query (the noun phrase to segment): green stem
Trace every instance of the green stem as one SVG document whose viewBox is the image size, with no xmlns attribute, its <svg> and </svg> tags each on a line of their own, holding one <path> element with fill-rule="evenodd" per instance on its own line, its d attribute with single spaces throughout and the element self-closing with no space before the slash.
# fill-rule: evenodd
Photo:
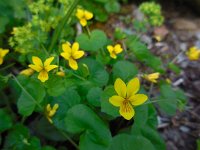
<svg viewBox="0 0 200 150">
<path fill-rule="evenodd" d="M 159 102 L 164 100 L 152 100 L 154 101 L 147 102 L 142 105 L 144 105 L 154 103 Z"/>
<path fill-rule="evenodd" d="M 59 27 L 54 31 L 52 41 L 48 49 L 49 51 L 50 52 L 51 52 L 58 39 L 61 32 L 65 25 L 69 19 L 74 10 L 78 4 L 80 0 L 74 0 L 72 4 L 64 18 L 60 25 L 61 26 L 57 26 Z"/>
<path fill-rule="evenodd" d="M 150 99 L 153 89 L 154 85 L 153 82 L 152 82 L 150 86 L 150 89 L 148 95 Z"/>
<path fill-rule="evenodd" d="M 66 139 L 67 137 L 67 141 L 68 139 L 72 145 L 78 150 L 79 148 L 77 144 L 64 132 L 60 130 L 57 128 L 56 128 Z"/>
<path fill-rule="evenodd" d="M 86 26 L 86 30 L 90 38 L 91 34 L 90 30 L 87 24 Z"/>
<path fill-rule="evenodd" d="M 13 64 L 10 64 L 0 69 L 0 71 L 4 70 L 11 67 L 15 65 L 15 63 L 11 63 Z"/>
<path fill-rule="evenodd" d="M 77 77 L 77 78 L 82 80 L 85 81 L 86 79 L 76 74 L 69 70 L 66 71 L 69 72 L 74 76 Z"/>
<path fill-rule="evenodd" d="M 21 88 L 32 100 L 41 110 L 43 110 L 42 106 L 33 98 L 30 94 L 22 85 L 18 80 L 12 73 L 11 75 L 14 79 L 15 81 Z"/>
</svg>

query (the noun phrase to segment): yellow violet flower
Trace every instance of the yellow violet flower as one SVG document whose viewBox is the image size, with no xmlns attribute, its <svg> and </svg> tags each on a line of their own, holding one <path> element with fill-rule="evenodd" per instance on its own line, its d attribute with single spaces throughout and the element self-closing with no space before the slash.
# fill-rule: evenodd
<svg viewBox="0 0 200 150">
<path fill-rule="evenodd" d="M 0 48 L 0 65 L 4 63 L 3 62 L 4 58 L 9 51 L 8 49 L 4 49 Z"/>
<path fill-rule="evenodd" d="M 81 9 L 77 9 L 76 16 L 79 20 L 80 23 L 83 27 L 87 25 L 87 20 L 89 20 L 93 18 L 93 13 L 90 12 L 86 10 Z"/>
<path fill-rule="evenodd" d="M 46 59 L 44 63 L 42 61 L 39 57 L 33 56 L 32 58 L 33 64 L 30 64 L 29 67 L 34 70 L 38 72 L 39 72 L 38 79 L 42 82 L 46 82 L 44 81 L 48 80 L 49 76 L 48 78 L 48 72 L 58 67 L 57 65 L 50 65 L 51 63 L 54 59 L 54 57 L 49 57 L 51 58 Z"/>
<path fill-rule="evenodd" d="M 117 57 L 117 54 L 121 53 L 123 50 L 120 44 L 116 44 L 115 46 L 109 45 L 107 47 L 108 52 L 110 53 L 110 57 L 114 59 L 118 58 Z"/>
<path fill-rule="evenodd" d="M 109 102 L 113 105 L 117 107 L 120 107 L 119 111 L 120 115 L 124 117 L 127 120 L 129 120 L 134 116 L 135 112 L 133 108 L 135 106 L 137 106 L 142 104 L 149 98 L 144 94 L 135 94 L 139 91 L 140 87 L 140 82 L 138 78 L 137 77 L 133 79 L 129 81 L 129 82 L 126 87 L 126 85 L 120 78 L 116 79 L 115 83 L 114 84 L 114 88 L 118 95 L 113 95 L 115 96 L 110 97 Z"/>
<path fill-rule="evenodd" d="M 69 64 L 69 65 L 73 70 L 77 70 L 78 69 L 78 65 L 76 61 L 76 59 L 77 59 L 81 58 L 84 54 L 84 51 L 80 50 L 79 49 L 79 43 L 77 42 L 73 43 L 72 47 L 71 44 L 69 42 L 65 42 L 67 43 L 62 44 L 62 48 L 63 52 L 62 51 L 61 56 L 67 60 L 68 60 Z"/>
<path fill-rule="evenodd" d="M 200 49 L 199 49 L 196 47 L 192 47 L 187 51 L 186 55 L 188 56 L 189 60 L 194 61 L 199 59 L 200 57 Z"/>
<path fill-rule="evenodd" d="M 51 118 L 55 115 L 56 112 L 59 107 L 59 105 L 58 104 L 54 104 L 53 108 L 52 109 L 49 103 L 46 107 L 46 116 L 49 122 L 52 124 L 53 122 Z"/>
<path fill-rule="evenodd" d="M 34 70 L 30 68 L 26 69 L 25 69 L 20 72 L 20 74 L 28 76 L 32 75 L 34 72 Z"/>
<path fill-rule="evenodd" d="M 64 77 L 65 76 L 65 72 L 63 71 L 59 71 L 55 74 L 61 77 Z"/>
<path fill-rule="evenodd" d="M 157 79 L 159 78 L 160 74 L 161 73 L 158 72 L 150 74 L 146 75 L 146 73 L 143 77 L 147 80 L 154 83 L 157 83 Z"/>
</svg>

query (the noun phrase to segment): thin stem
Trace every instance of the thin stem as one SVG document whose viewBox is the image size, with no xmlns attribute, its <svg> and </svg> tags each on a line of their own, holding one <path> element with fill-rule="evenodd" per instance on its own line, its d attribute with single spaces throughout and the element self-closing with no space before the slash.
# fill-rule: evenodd
<svg viewBox="0 0 200 150">
<path fill-rule="evenodd" d="M 185 52 L 186 51 L 182 51 L 178 53 L 176 57 L 175 55 L 175 58 L 169 63 L 175 63 L 177 59 L 181 54 Z"/>
<path fill-rule="evenodd" d="M 58 129 L 59 128 L 55 128 L 66 138 L 68 139 L 66 140 L 69 140 L 72 145 L 78 150 L 79 148 L 77 144 L 64 132 L 63 131 Z"/>
<path fill-rule="evenodd" d="M 12 63 L 0 69 L 0 71 L 4 70 L 11 67 L 15 65 L 15 63 Z"/>
<path fill-rule="evenodd" d="M 61 32 L 65 25 L 69 19 L 74 10 L 78 4 L 80 0 L 74 0 L 72 3 L 72 4 L 67 13 L 64 17 L 62 22 L 61 23 L 59 27 L 58 25 L 58 28 L 54 31 L 52 41 L 48 49 L 49 51 L 50 52 L 51 52 L 58 39 Z"/>
<path fill-rule="evenodd" d="M 148 95 L 150 98 L 153 90 L 154 85 L 153 83 L 153 81 L 150 86 L 150 89 Z"/>
<path fill-rule="evenodd" d="M 91 34 L 90 30 L 87 24 L 86 26 L 86 30 L 90 38 Z"/>
<path fill-rule="evenodd" d="M 15 81 L 21 88 L 32 100 L 41 110 L 43 110 L 42 106 L 33 98 L 30 94 L 22 85 L 18 80 L 12 73 L 11 75 L 14 79 Z"/>
<path fill-rule="evenodd" d="M 147 102 L 142 105 L 144 105 L 154 103 L 159 102 L 164 100 L 152 100 L 154 101 Z"/>
<path fill-rule="evenodd" d="M 43 44 L 41 42 L 41 47 L 42 47 L 47 56 L 49 56 L 49 54 L 47 50 Z"/>
</svg>

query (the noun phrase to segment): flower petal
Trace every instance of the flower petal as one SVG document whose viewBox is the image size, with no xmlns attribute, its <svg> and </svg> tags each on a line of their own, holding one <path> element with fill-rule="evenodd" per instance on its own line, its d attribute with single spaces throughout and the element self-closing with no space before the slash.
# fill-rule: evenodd
<svg viewBox="0 0 200 150">
<path fill-rule="evenodd" d="M 44 81 L 48 80 L 49 76 L 48 78 L 48 74 L 47 71 L 43 70 L 39 73 L 38 78 L 41 82 L 46 82 Z"/>
<path fill-rule="evenodd" d="M 111 54 L 110 52 L 110 57 L 114 59 L 118 58 L 117 57 L 117 56 L 113 51 Z"/>
<path fill-rule="evenodd" d="M 4 58 L 4 56 L 10 51 L 7 49 L 3 49 L 5 50 L 2 49 L 0 53 L 0 57 Z"/>
<path fill-rule="evenodd" d="M 80 19 L 84 17 L 84 10 L 80 9 L 77 9 L 76 16 L 79 20 Z"/>
<path fill-rule="evenodd" d="M 78 69 L 78 65 L 76 61 L 76 60 L 70 58 L 69 61 L 69 65 L 73 70 L 77 70 Z"/>
<path fill-rule="evenodd" d="M 32 57 L 33 64 L 35 64 L 37 66 L 43 67 L 43 64 L 40 58 L 35 56 Z"/>
<path fill-rule="evenodd" d="M 3 59 L 4 58 L 0 57 L 0 65 L 3 64 Z"/>
<path fill-rule="evenodd" d="M 126 88 L 126 84 L 119 78 L 117 78 L 114 84 L 114 88 L 118 95 L 124 98 L 126 97 L 126 90 L 127 92 Z"/>
<path fill-rule="evenodd" d="M 124 98 L 123 98 L 119 96 L 115 95 L 109 98 L 109 102 L 113 105 L 117 107 L 121 106 L 123 101 L 124 101 Z"/>
<path fill-rule="evenodd" d="M 129 102 L 128 103 L 124 103 L 124 104 L 120 106 L 120 110 L 119 111 L 120 115 L 124 117 L 126 120 L 130 120 L 132 117 L 133 119 L 133 117 L 135 113 L 134 109 L 133 108 Z"/>
<path fill-rule="evenodd" d="M 135 106 L 143 104 L 148 98 L 145 94 L 138 94 L 131 96 L 129 99 L 129 100 L 131 103 L 131 104 Z"/>
<path fill-rule="evenodd" d="M 43 68 L 40 66 L 35 65 L 31 64 L 27 66 L 31 67 L 30 68 L 38 72 L 40 72 Z"/>
<path fill-rule="evenodd" d="M 62 45 L 62 49 L 63 51 L 71 54 L 71 49 L 70 44 L 71 43 L 67 42 L 63 44 Z"/>
<path fill-rule="evenodd" d="M 107 49 L 109 52 L 110 53 L 112 53 L 114 49 L 113 46 L 109 45 L 108 44 Z"/>
<path fill-rule="evenodd" d="M 78 42 L 74 42 L 72 46 L 72 54 L 73 54 L 77 51 L 79 50 L 79 43 Z"/>
<path fill-rule="evenodd" d="M 82 57 L 84 55 L 84 51 L 75 51 L 77 52 L 73 53 L 73 57 L 74 59 L 78 59 Z"/>
<path fill-rule="evenodd" d="M 57 65 L 48 65 L 50 66 L 46 66 L 45 69 L 47 72 L 48 72 L 58 67 Z"/>
<path fill-rule="evenodd" d="M 81 20 L 80 18 L 80 23 L 83 27 L 87 25 L 87 20 L 83 18 Z"/>
<path fill-rule="evenodd" d="M 67 60 L 69 60 L 69 59 L 71 56 L 71 54 L 67 52 L 62 52 L 60 55 Z"/>
<path fill-rule="evenodd" d="M 128 85 L 127 86 L 127 97 L 132 97 L 130 96 L 135 95 L 135 93 L 137 93 L 140 87 L 140 82 L 138 78 L 137 77 L 129 81 Z"/>
<path fill-rule="evenodd" d="M 44 63 L 44 67 L 49 66 L 54 59 L 54 57 L 49 57 L 51 58 L 46 59 Z"/>
<path fill-rule="evenodd" d="M 93 18 L 93 14 L 90 12 L 85 10 L 84 13 L 86 19 L 89 20 Z"/>
<path fill-rule="evenodd" d="M 123 50 L 120 44 L 116 44 L 114 48 L 115 53 L 117 54 L 122 52 Z"/>
</svg>

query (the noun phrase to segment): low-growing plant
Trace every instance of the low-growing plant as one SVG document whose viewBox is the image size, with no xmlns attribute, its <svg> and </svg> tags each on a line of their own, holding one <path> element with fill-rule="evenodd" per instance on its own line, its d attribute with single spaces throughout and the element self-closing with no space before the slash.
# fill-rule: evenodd
<svg viewBox="0 0 200 150">
<path fill-rule="evenodd" d="M 134 149 L 147 150 L 165 150 L 165 143 L 157 131 L 157 110 L 170 115 L 174 115 L 178 109 L 183 110 L 186 103 L 186 98 L 184 94 L 180 89 L 176 89 L 170 84 L 170 80 L 166 78 L 166 70 L 174 63 L 163 64 L 160 58 L 154 55 L 141 40 L 139 35 L 135 34 L 129 34 L 117 29 L 115 35 L 118 40 L 109 39 L 105 32 L 99 29 L 95 29 L 91 30 L 89 25 L 95 21 L 105 21 L 109 14 L 119 12 L 120 8 L 119 2 L 115 0 L 110 1 L 102 0 L 97 0 L 84 2 L 79 0 L 61 0 L 57 1 L 51 0 L 42 0 L 32 1 L 26 0 L 26 4 L 29 9 L 29 16 L 27 21 L 23 26 L 14 27 L 9 42 L 11 49 L 5 51 L 5 47 L 0 49 L 0 63 L 1 67 L 0 84 L 0 93 L 2 101 L 0 103 L 0 115 L 1 119 L 0 124 L 0 144 L 3 149 L 28 150 L 59 150 L 63 149 L 100 150 L 130 150 Z M 160 7 L 154 3 L 150 3 L 151 11 L 146 8 L 147 3 L 143 3 L 140 8 L 143 13 L 149 17 L 148 22 L 153 25 L 162 25 L 163 19 L 158 19 L 161 15 Z M 8 62 L 12 60 L 16 61 L 16 65 Z M 158 90 L 158 94 L 153 94 L 154 89 Z M 157 16 L 158 21 L 151 21 Z M 146 70 L 141 66 L 145 66 Z"/>
</svg>

